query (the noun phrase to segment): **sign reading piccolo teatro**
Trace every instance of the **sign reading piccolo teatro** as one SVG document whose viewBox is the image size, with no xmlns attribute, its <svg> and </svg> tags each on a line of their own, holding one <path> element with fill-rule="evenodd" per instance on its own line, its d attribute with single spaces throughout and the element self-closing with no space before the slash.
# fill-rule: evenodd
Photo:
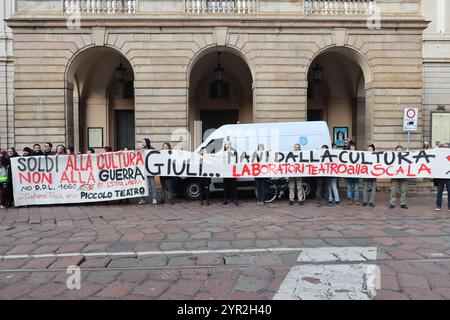
<svg viewBox="0 0 450 320">
<path fill-rule="evenodd" d="M 139 151 L 125 152 L 63 156 L 51 156 L 21 157 L 11 159 L 13 184 L 14 188 L 14 198 L 16 206 L 42 204 L 75 203 L 118 200 L 143 196 L 148 194 L 148 187 L 146 182 L 147 176 L 145 168 L 145 154 Z"/>
<path fill-rule="evenodd" d="M 144 196 L 148 195 L 147 176 L 165 176 L 199 178 L 203 177 L 238 178 L 265 177 L 269 178 L 288 177 L 319 177 L 324 176 L 362 178 L 450 178 L 450 149 L 435 149 L 426 151 L 408 152 L 374 152 L 352 151 L 317 150 L 298 152 L 225 152 L 201 155 L 197 153 L 174 150 L 152 150 L 94 154 L 87 155 L 20 157 L 11 159 L 15 202 L 16 206 L 41 204 L 74 203 L 117 200 Z"/>
</svg>

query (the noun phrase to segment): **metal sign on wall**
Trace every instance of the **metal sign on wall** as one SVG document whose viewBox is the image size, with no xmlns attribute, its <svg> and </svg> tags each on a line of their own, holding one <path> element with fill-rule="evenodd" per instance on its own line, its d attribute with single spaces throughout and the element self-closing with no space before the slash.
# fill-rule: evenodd
<svg viewBox="0 0 450 320">
<path fill-rule="evenodd" d="M 414 108 L 408 107 L 404 110 L 403 131 L 407 132 L 416 131 L 417 131 L 418 127 L 418 108 Z"/>
</svg>

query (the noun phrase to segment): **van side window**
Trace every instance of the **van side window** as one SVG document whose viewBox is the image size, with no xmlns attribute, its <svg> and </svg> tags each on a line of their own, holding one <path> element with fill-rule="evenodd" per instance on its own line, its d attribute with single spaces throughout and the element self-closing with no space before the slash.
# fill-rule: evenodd
<svg viewBox="0 0 450 320">
<path fill-rule="evenodd" d="M 206 148 L 208 154 L 214 154 L 218 152 L 222 151 L 224 138 L 219 138 L 221 139 L 214 139 L 209 142 L 206 146 L 205 148 Z"/>
</svg>

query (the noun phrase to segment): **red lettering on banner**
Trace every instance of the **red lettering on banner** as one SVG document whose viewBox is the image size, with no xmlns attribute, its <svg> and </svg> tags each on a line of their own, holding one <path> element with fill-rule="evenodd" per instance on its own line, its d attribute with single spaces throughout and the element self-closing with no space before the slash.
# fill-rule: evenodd
<svg viewBox="0 0 450 320">
<path fill-rule="evenodd" d="M 232 176 L 234 177 L 238 177 L 242 176 L 240 174 L 236 172 L 236 165 L 233 165 L 232 172 Z"/>
<path fill-rule="evenodd" d="M 141 152 L 137 152 L 136 154 L 134 152 L 133 155 L 136 155 L 136 162 L 136 166 L 143 165 L 145 164 L 144 159 L 144 158 Z"/>
<path fill-rule="evenodd" d="M 376 177 L 382 176 L 385 172 L 385 169 L 382 164 L 377 164 L 377 166 L 376 164 L 371 172 L 371 176 L 372 175 Z"/>
<path fill-rule="evenodd" d="M 426 171 L 427 173 L 431 175 L 431 167 L 430 169 L 427 165 L 423 164 L 422 164 L 419 169 L 418 172 L 418 174 L 421 174 L 422 171 Z"/>
<path fill-rule="evenodd" d="M 256 163 L 252 164 L 252 175 L 255 176 L 259 176 L 261 172 L 260 165 L 259 163 Z"/>
<path fill-rule="evenodd" d="M 242 176 L 246 175 L 250 175 L 251 173 L 250 174 L 250 170 L 248 166 L 249 165 L 244 165 L 242 172 Z"/>
<path fill-rule="evenodd" d="M 23 172 L 19 172 L 19 183 L 23 185 L 24 181 L 31 184 L 31 183 L 36 184 L 42 184 L 46 183 L 51 184 L 53 183 L 53 177 L 51 172 L 48 173 L 44 172 L 27 172 L 25 175 Z"/>
</svg>

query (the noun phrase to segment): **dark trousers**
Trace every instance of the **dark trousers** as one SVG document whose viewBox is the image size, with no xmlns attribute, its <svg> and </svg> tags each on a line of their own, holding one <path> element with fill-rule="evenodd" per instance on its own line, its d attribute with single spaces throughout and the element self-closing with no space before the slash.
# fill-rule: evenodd
<svg viewBox="0 0 450 320">
<path fill-rule="evenodd" d="M 9 200 L 9 191 L 7 187 L 7 183 L 1 183 L 0 186 L 0 205 L 5 206 L 9 206 L 8 200 Z"/>
<path fill-rule="evenodd" d="M 316 196 L 316 201 L 320 203 L 324 197 L 327 202 L 329 198 L 329 178 L 325 177 L 319 177 L 318 179 L 317 177 Z"/>
<path fill-rule="evenodd" d="M 226 202 L 231 199 L 233 202 L 237 202 L 237 183 L 236 178 L 225 178 L 223 179 L 224 189 L 224 202 Z"/>
<path fill-rule="evenodd" d="M 172 178 L 168 177 L 160 177 L 161 187 L 161 193 L 162 191 L 160 203 L 164 203 L 167 197 L 170 202 L 173 203 L 173 182 Z"/>
<path fill-rule="evenodd" d="M 257 198 L 258 202 L 265 202 L 265 179 L 261 178 L 255 178 L 255 185 L 257 194 Z"/>
<path fill-rule="evenodd" d="M 209 204 L 210 190 L 209 186 L 210 188 L 211 179 L 209 178 L 201 178 L 200 180 L 199 178 L 200 197 L 200 201 L 202 204 L 205 199 Z"/>
<path fill-rule="evenodd" d="M 441 208 L 443 200 L 443 193 L 445 186 L 447 191 L 448 197 L 447 195 L 448 201 L 447 205 L 449 210 L 450 208 L 450 179 L 439 179 L 437 183 L 437 193 L 436 206 L 440 208 Z"/>
</svg>

